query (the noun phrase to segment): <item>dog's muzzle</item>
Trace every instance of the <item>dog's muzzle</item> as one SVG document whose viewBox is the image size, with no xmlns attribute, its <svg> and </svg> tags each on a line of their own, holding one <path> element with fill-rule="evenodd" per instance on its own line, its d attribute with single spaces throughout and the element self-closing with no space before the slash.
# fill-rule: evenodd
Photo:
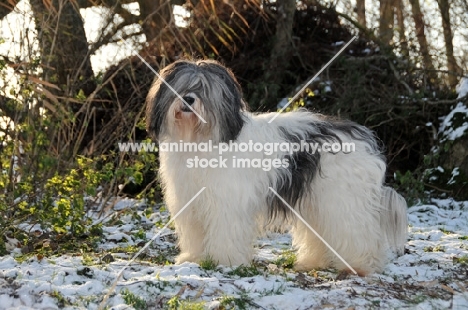
<svg viewBox="0 0 468 310">
<path fill-rule="evenodd" d="M 192 106 L 195 101 L 196 98 L 187 95 L 181 98 L 190 106 Z M 184 102 L 181 111 L 186 112 L 193 112 Z"/>
</svg>

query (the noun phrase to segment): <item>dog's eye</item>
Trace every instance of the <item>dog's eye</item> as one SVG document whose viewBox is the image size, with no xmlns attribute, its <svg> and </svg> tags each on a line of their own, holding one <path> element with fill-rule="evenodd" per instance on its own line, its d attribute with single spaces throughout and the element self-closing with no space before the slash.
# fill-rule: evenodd
<svg viewBox="0 0 468 310">
<path fill-rule="evenodd" d="M 190 105 L 192 105 L 194 102 L 195 100 L 196 99 L 190 96 L 185 96 L 183 97 L 182 97 L 185 102 Z"/>
</svg>

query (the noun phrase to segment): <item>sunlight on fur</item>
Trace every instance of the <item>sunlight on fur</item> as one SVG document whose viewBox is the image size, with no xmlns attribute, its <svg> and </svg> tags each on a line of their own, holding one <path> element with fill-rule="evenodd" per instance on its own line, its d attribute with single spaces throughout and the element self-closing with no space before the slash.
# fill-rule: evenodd
<svg viewBox="0 0 468 310">
<path fill-rule="evenodd" d="M 262 144 L 273 142 L 299 143 L 304 141 L 322 144 L 329 142 L 353 142 L 356 152 L 313 152 L 307 151 L 291 152 L 279 150 L 272 153 L 233 151 L 220 155 L 216 149 L 209 152 L 160 152 L 160 179 L 169 211 L 175 215 L 203 186 L 207 189 L 174 221 L 181 252 L 177 259 L 177 264 L 185 261 L 200 262 L 208 257 L 223 265 L 249 265 L 254 256 L 253 244 L 257 236 L 270 224 L 290 229 L 297 254 L 296 269 L 303 270 L 330 267 L 346 270 L 346 266 L 301 222 L 289 210 L 269 189 L 270 186 L 295 209 L 345 261 L 362 275 L 380 271 L 392 256 L 403 253 L 407 235 L 406 202 L 398 193 L 383 184 L 386 167 L 382 149 L 372 131 L 353 122 L 335 119 L 305 111 L 282 113 L 270 124 L 273 113 L 257 114 L 249 113 L 242 97 L 241 88 L 231 71 L 217 62 L 208 60 L 196 61 L 180 60 L 162 69 L 161 76 L 185 99 L 183 103 L 159 78 L 155 81 L 147 97 L 147 129 L 152 138 L 160 142 L 211 142 L 216 146 L 221 143 L 253 141 Z M 239 159 L 249 163 L 266 159 L 287 161 L 288 165 L 267 170 L 254 166 L 239 167 L 229 164 Z M 188 168 L 187 162 L 196 157 L 212 164 L 224 159 L 227 167 Z M 187 103 L 206 120 L 206 125 L 188 108 Z"/>
</svg>

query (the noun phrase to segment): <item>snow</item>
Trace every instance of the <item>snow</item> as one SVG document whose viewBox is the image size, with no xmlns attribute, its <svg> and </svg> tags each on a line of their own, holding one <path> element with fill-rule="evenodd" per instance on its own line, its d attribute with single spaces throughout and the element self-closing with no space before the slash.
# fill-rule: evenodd
<svg viewBox="0 0 468 310">
<path fill-rule="evenodd" d="M 332 81 L 324 81 L 323 85 L 324 84 L 323 92 L 325 93 L 329 93 L 332 92 L 332 87 L 331 89 Z"/>
<path fill-rule="evenodd" d="M 442 141 L 447 140 L 453 141 L 463 136 L 466 132 L 468 128 L 468 107 L 463 104 L 463 102 L 459 102 L 456 106 L 443 120 L 439 131 L 442 133 L 443 139 Z M 468 93 L 468 78 L 462 78 L 458 86 L 457 87 L 458 99 L 465 97 Z M 454 128 L 453 123 L 454 119 L 458 114 L 463 116 L 465 121 L 461 124 L 459 124 Z"/>
<path fill-rule="evenodd" d="M 446 183 L 450 185 L 452 184 L 455 184 L 456 182 L 455 178 L 460 175 L 460 172 L 459 167 L 455 167 L 452 171 L 451 177 L 450 180 Z"/>
<path fill-rule="evenodd" d="M 458 85 L 457 84 L 457 89 L 456 89 L 458 94 L 458 98 L 461 98 L 467 95 L 468 95 L 468 79 L 467 77 L 463 77 L 460 81 Z"/>
<path fill-rule="evenodd" d="M 282 98 L 277 105 L 277 109 L 281 109 L 287 105 L 289 101 L 288 98 Z"/>
<path fill-rule="evenodd" d="M 147 241 L 154 236 L 169 218 L 169 214 L 155 205 L 152 216 L 146 217 L 143 202 L 126 199 L 113 204 L 118 211 L 111 211 L 103 222 L 104 237 L 99 247 L 103 254 L 85 254 L 92 258 L 91 262 L 80 253 L 49 257 L 33 256 L 20 260 L 13 254 L 0 257 L 0 309 L 97 309 L 106 294 L 110 292 L 107 309 L 133 309 L 132 305 L 127 305 L 125 295 L 127 291 L 144 301 L 148 309 L 168 308 L 167 302 L 176 296 L 180 302 L 202 302 L 206 309 L 235 308 L 233 301 L 227 308 L 228 298 L 244 304 L 246 309 L 341 309 L 398 308 L 427 309 L 468 309 L 468 279 L 467 266 L 459 262 L 468 260 L 468 202 L 459 202 L 448 199 L 433 199 L 429 203 L 416 205 L 408 209 L 410 227 L 409 238 L 404 255 L 391 259 L 383 272 L 363 278 L 352 275 L 342 280 L 338 279 L 336 269 L 300 273 L 283 267 L 277 260 L 291 249 L 291 236 L 286 233 L 271 233 L 259 239 L 256 244 L 255 273 L 238 275 L 235 268 L 219 266 L 212 270 L 206 270 L 194 263 L 172 264 L 175 252 L 175 234 L 168 234 L 158 237 L 147 250 L 143 258 L 138 259 L 125 269 L 113 293 L 110 288 L 121 270 L 134 254 L 115 249 L 144 244 L 134 233 L 144 230 Z M 112 253 L 113 261 L 106 263 L 101 258 L 106 254 L 111 253 L 113 248 L 116 253 Z M 165 263 L 157 263 L 150 259 L 163 255 Z"/>
</svg>

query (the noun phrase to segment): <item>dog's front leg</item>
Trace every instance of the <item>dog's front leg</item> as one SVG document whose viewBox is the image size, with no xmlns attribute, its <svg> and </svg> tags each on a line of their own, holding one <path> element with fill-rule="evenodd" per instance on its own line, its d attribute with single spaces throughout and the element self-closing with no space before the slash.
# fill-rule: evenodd
<svg viewBox="0 0 468 310">
<path fill-rule="evenodd" d="M 203 225 L 205 233 L 204 244 L 205 249 L 204 253 L 206 257 L 220 264 L 229 266 L 233 265 L 250 264 L 253 254 L 253 242 L 256 236 L 257 230 L 254 208 L 249 206 L 249 202 L 245 194 L 240 192 L 237 188 L 219 188 L 207 188 L 204 194 L 205 200 L 202 208 L 204 211 Z"/>
</svg>

